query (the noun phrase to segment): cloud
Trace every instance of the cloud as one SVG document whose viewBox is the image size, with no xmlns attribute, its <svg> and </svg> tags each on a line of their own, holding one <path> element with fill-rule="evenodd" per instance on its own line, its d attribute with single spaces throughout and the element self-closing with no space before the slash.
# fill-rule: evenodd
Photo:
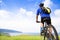
<svg viewBox="0 0 60 40">
<path fill-rule="evenodd" d="M 50 0 L 46 0 L 44 1 L 43 2 L 45 7 L 51 7 L 53 4 L 54 3 Z"/>
<path fill-rule="evenodd" d="M 29 17 L 30 15 L 30 17 L 34 16 L 34 15 L 32 11 L 27 11 L 26 9 L 20 8 L 19 10 L 19 14 L 16 15 L 21 15 L 21 14 Z"/>
<path fill-rule="evenodd" d="M 56 16 L 60 17 L 60 9 L 57 9 L 54 11 L 55 15 Z"/>
<path fill-rule="evenodd" d="M 53 23 L 57 24 L 55 25 L 60 25 L 60 20 L 59 22 L 60 18 L 60 9 L 56 9 L 54 12 L 55 16 L 53 17 L 52 18 L 54 22 Z"/>
<path fill-rule="evenodd" d="M 39 23 L 37 26 L 35 20 L 35 16 L 32 11 L 27 11 L 26 9 L 20 8 L 18 13 L 16 15 L 12 14 L 13 13 L 6 10 L 0 10 L 0 14 L 1 12 L 0 16 L 1 14 L 0 22 L 0 28 L 11 29 L 24 32 L 39 32 L 39 26 L 40 28 Z M 1 19 L 3 16 L 5 18 Z M 12 17 L 12 15 L 13 15 L 13 16 Z M 25 16 L 24 17 L 24 15 L 25 15 Z M 6 16 L 7 17 L 5 17 L 5 16 Z"/>
<path fill-rule="evenodd" d="M 60 32 L 60 17 L 52 17 L 51 20 L 52 18 L 52 23 L 58 32 Z"/>
<path fill-rule="evenodd" d="M 5 18 L 9 17 L 9 13 L 11 13 L 5 10 L 0 10 L 0 18 L 3 17 L 1 18 Z"/>
<path fill-rule="evenodd" d="M 26 10 L 22 8 L 21 9 L 20 7 L 19 12 L 23 14 L 26 13 Z"/>
<path fill-rule="evenodd" d="M 19 13 L 17 15 L 18 17 L 20 16 L 22 20 L 21 24 L 22 23 L 21 26 L 22 28 L 20 29 L 25 30 L 25 32 L 39 32 L 39 30 L 38 29 L 39 27 L 37 27 L 36 23 L 35 23 L 35 15 L 33 14 L 33 11 L 28 11 L 28 10 L 26 10 L 26 9 L 22 8 L 19 9 Z M 29 26 L 29 25 L 31 25 Z M 19 15 L 19 16 L 18 15 Z M 21 15 L 21 16 L 20 15 Z M 37 31 L 38 30 L 38 31 Z"/>
<path fill-rule="evenodd" d="M 55 16 L 53 17 L 52 18 L 52 24 L 54 25 L 58 32 L 60 32 L 60 9 L 56 9 L 54 12 Z"/>
</svg>

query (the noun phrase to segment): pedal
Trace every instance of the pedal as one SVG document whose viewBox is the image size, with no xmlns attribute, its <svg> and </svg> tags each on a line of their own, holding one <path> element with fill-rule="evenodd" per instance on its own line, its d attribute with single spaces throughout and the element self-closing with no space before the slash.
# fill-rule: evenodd
<svg viewBox="0 0 60 40">
<path fill-rule="evenodd" d="M 43 36 L 45 31 L 43 29 L 41 32 L 41 36 Z"/>
<path fill-rule="evenodd" d="M 44 33 L 41 33 L 41 36 L 44 36 Z"/>
</svg>

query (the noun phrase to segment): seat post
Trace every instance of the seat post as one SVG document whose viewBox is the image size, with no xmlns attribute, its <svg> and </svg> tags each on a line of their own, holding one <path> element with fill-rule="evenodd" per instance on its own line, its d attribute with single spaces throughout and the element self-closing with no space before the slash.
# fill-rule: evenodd
<svg viewBox="0 0 60 40">
<path fill-rule="evenodd" d="M 47 25 L 46 21 L 45 23 L 44 21 L 44 27 L 48 26 Z"/>
</svg>

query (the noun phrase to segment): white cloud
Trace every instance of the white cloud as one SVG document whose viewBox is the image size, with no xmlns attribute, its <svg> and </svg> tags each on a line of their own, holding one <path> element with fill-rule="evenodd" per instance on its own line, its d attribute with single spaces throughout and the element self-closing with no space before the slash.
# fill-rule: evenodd
<svg viewBox="0 0 60 40">
<path fill-rule="evenodd" d="M 16 15 L 21 15 L 21 14 L 25 15 L 29 17 L 30 16 L 34 16 L 33 12 L 31 11 L 27 11 L 26 9 L 20 8 L 19 10 L 19 14 Z"/>
<path fill-rule="evenodd" d="M 60 9 L 56 9 L 54 12 L 56 16 L 60 17 Z"/>
<path fill-rule="evenodd" d="M 19 13 L 17 15 L 19 17 L 18 15 L 21 15 L 20 17 L 21 17 L 22 20 L 22 22 L 21 22 L 22 24 L 21 24 L 22 28 L 20 29 L 25 30 L 25 32 L 39 32 L 39 29 L 38 29 L 39 27 L 37 27 L 36 23 L 35 23 L 35 16 L 32 11 L 27 11 L 26 9 L 20 8 L 19 10 L 20 10 Z M 23 14 L 23 15 L 22 15 Z M 25 16 L 24 15 L 25 15 Z M 38 31 L 37 31 L 38 30 Z"/>
<path fill-rule="evenodd" d="M 28 11 L 26 14 L 29 16 L 33 16 L 33 12 L 32 11 Z"/>
<path fill-rule="evenodd" d="M 0 10 L 0 19 L 1 17 L 4 18 L 9 17 L 9 13 L 11 13 L 5 10 Z"/>
<path fill-rule="evenodd" d="M 52 19 L 52 23 L 59 33 L 60 31 L 60 17 L 53 17 Z"/>
<path fill-rule="evenodd" d="M 44 1 L 43 2 L 45 7 L 51 7 L 53 4 L 54 3 L 50 0 L 46 0 Z"/>
<path fill-rule="evenodd" d="M 26 13 L 26 10 L 22 8 L 21 9 L 20 7 L 19 12 L 23 14 Z"/>
<path fill-rule="evenodd" d="M 54 11 L 55 17 L 51 19 L 53 19 L 55 24 L 58 25 L 60 24 L 60 20 L 59 22 L 60 18 L 60 9 L 57 9 Z"/>
<path fill-rule="evenodd" d="M 52 24 L 54 25 L 58 32 L 60 32 L 60 9 L 57 9 L 54 11 L 55 17 L 52 17 Z"/>
<path fill-rule="evenodd" d="M 3 19 L 0 18 L 0 28 L 5 28 L 5 29 L 12 29 L 12 30 L 22 31 L 22 32 L 39 32 L 39 28 L 40 27 L 39 24 L 37 26 L 35 21 L 35 16 L 32 11 L 28 11 L 26 9 L 21 8 L 19 9 L 19 13 L 17 13 L 17 15 L 11 14 L 12 12 L 10 12 L 6 10 L 3 10 L 2 11 L 0 10 L 0 13 L 2 13 L 0 15 L 4 15 L 0 17 L 4 17 Z M 10 16 L 13 15 L 12 17 Z M 24 16 L 24 15 L 26 15 Z M 7 17 L 9 17 L 7 18 Z M 5 17 L 6 16 L 6 17 Z M 9 18 L 9 19 L 8 19 Z"/>
</svg>

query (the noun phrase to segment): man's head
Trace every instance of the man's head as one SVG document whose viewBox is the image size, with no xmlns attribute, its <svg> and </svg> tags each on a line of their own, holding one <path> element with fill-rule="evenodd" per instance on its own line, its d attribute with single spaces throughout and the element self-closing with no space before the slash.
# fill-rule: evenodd
<svg viewBox="0 0 60 40">
<path fill-rule="evenodd" d="M 40 3 L 39 6 L 39 7 L 43 7 L 44 5 L 44 3 Z"/>
</svg>

